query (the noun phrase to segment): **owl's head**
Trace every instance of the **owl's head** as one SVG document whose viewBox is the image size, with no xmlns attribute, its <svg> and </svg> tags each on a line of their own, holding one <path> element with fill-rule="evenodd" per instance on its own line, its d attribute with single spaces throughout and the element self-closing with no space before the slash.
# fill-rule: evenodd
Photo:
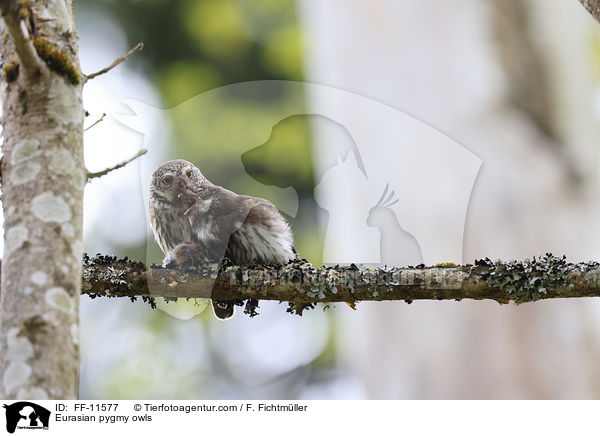
<svg viewBox="0 0 600 436">
<path fill-rule="evenodd" d="M 169 161 L 159 166 L 153 173 L 150 188 L 150 195 L 161 197 L 170 202 L 176 203 L 182 196 L 197 194 L 202 188 L 208 182 L 199 169 L 189 162 L 184 160 L 179 159 Z"/>
</svg>

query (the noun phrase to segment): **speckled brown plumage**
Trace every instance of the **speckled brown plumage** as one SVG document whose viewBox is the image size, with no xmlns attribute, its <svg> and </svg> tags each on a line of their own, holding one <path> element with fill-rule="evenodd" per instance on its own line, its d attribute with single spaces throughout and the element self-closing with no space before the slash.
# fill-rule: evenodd
<svg viewBox="0 0 600 436">
<path fill-rule="evenodd" d="M 164 263 L 188 264 L 196 259 L 218 261 L 225 256 L 236 264 L 265 263 L 279 263 L 284 264 L 297 257 L 290 228 L 275 206 L 265 199 L 237 194 L 207 180 L 193 164 L 184 160 L 172 160 L 158 167 L 153 174 L 150 189 L 150 221 L 157 242 L 166 255 Z M 233 315 L 233 305 L 228 302 L 213 302 L 213 308 L 217 317 L 224 319 Z"/>
</svg>

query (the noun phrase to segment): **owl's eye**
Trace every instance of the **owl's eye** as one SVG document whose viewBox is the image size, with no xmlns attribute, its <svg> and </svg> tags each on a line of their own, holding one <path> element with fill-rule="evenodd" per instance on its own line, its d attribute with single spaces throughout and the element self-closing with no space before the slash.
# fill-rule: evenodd
<svg viewBox="0 0 600 436">
<path fill-rule="evenodd" d="M 189 169 L 186 173 L 186 175 L 190 180 L 193 176 L 193 172 L 190 170 Z"/>
<path fill-rule="evenodd" d="M 173 177 L 171 176 L 165 176 L 164 178 L 163 176 L 162 182 L 166 184 L 167 185 L 171 185 L 173 181 Z"/>
</svg>

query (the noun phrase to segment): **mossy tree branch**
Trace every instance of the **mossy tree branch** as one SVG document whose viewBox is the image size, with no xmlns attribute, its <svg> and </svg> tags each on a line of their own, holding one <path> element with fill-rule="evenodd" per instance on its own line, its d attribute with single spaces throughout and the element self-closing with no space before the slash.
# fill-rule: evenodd
<svg viewBox="0 0 600 436">
<path fill-rule="evenodd" d="M 26 28 L 23 24 L 25 19 L 28 18 L 30 13 L 21 1 L 0 0 L 0 11 L 9 34 L 13 42 L 18 57 L 23 70 L 26 76 L 30 77 L 38 73 L 41 65 L 40 61 Z"/>
<path fill-rule="evenodd" d="M 600 296 L 600 265 L 595 262 L 573 264 L 550 254 L 542 258 L 517 262 L 493 262 L 488 259 L 478 261 L 472 265 L 459 265 L 442 264 L 431 267 L 372 269 L 359 266 L 324 266 L 316 268 L 306 261 L 293 262 L 284 266 L 225 266 L 217 264 L 207 264 L 187 270 L 172 269 L 146 265 L 138 261 L 101 256 L 84 259 L 82 292 L 96 296 L 125 297 L 208 298 L 235 300 L 251 299 L 290 302 L 299 307 L 314 303 L 397 300 L 435 300 L 488 299 L 503 303 L 511 301 L 521 303 L 544 299 Z"/>
</svg>

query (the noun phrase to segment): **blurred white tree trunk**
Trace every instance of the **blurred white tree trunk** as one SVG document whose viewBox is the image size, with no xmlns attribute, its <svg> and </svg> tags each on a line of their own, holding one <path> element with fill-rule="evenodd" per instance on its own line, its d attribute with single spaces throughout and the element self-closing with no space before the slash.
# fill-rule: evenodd
<svg viewBox="0 0 600 436">
<path fill-rule="evenodd" d="M 2 88 L 3 127 L 2 194 L 5 228 L 4 257 L 2 261 L 0 312 L 0 396 L 6 398 L 33 399 L 77 399 L 79 358 L 78 339 L 78 314 L 82 261 L 82 199 L 86 175 L 83 162 L 82 127 L 84 113 L 81 95 L 83 81 L 79 65 L 77 36 L 73 21 L 71 0 L 24 2 L 1 0 L 3 38 L 0 43 L 0 49 L 4 65 Z"/>
<path fill-rule="evenodd" d="M 300 0 L 300 14 L 307 33 L 308 80 L 353 91 L 398 108 L 449 135 L 482 158 L 484 162 L 473 190 L 465 229 L 464 262 L 480 257 L 518 259 L 549 252 L 568 255 L 571 261 L 600 257 L 598 234 L 597 143 L 596 85 L 593 79 L 591 38 L 598 25 L 577 2 L 570 0 L 427 1 L 322 2 L 317 0 Z M 598 306 L 594 300 L 543 302 L 518 307 L 479 302 L 361 304 L 358 311 L 339 318 L 344 336 L 341 357 L 350 370 L 359 374 L 370 398 L 577 398 L 600 396 L 594 382 L 600 372 L 589 363 L 591 353 L 597 353 L 598 331 L 585 320 Z M 372 125 L 374 141 L 380 127 Z"/>
</svg>

